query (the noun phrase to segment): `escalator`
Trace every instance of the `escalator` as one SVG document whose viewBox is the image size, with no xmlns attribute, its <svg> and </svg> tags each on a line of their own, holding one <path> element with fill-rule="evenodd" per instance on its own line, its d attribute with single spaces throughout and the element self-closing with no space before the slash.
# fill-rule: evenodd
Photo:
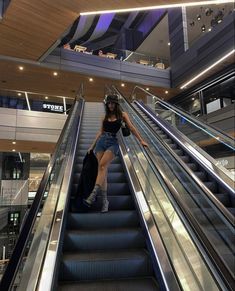
<svg viewBox="0 0 235 291">
<path fill-rule="evenodd" d="M 84 213 L 84 208 L 81 204 L 77 206 L 72 205 L 74 211 L 68 213 L 67 223 L 63 246 L 63 253 L 59 273 L 59 286 L 58 290 L 95 290 L 114 290 L 115 287 L 119 290 L 160 290 L 156 281 L 150 256 L 148 252 L 144 235 L 140 223 L 134 201 L 130 192 L 125 174 L 122 166 L 120 157 L 116 157 L 110 166 L 108 176 L 108 198 L 110 203 L 109 212 L 104 214 L 100 213 L 101 205 L 101 197 L 98 197 L 98 202 L 88 211 Z M 77 183 L 82 165 L 82 161 L 88 149 L 100 127 L 101 116 L 104 115 L 104 109 L 102 103 L 86 103 L 81 128 L 81 132 L 78 145 L 73 176 L 72 196 L 77 190 Z"/>
<path fill-rule="evenodd" d="M 234 182 L 229 180 L 230 176 L 225 176 L 226 171 L 222 172 L 217 168 L 212 168 L 215 172 L 215 176 L 212 171 L 208 171 L 202 164 L 197 161 L 196 156 L 197 146 L 191 147 L 194 151 L 195 157 L 186 149 L 181 139 L 182 135 L 176 133 L 175 129 L 171 127 L 158 116 L 154 115 L 144 104 L 136 101 L 132 105 L 125 101 L 123 106 L 124 110 L 128 112 L 129 116 L 132 116 L 132 122 L 139 122 L 139 130 L 147 134 L 145 138 L 151 147 L 151 151 L 156 156 L 155 163 L 158 169 L 164 169 L 162 175 L 167 177 L 173 181 L 175 187 L 179 187 L 180 199 L 185 202 L 184 209 L 184 215 L 190 217 L 198 231 L 202 231 L 201 236 L 205 236 L 212 248 L 214 254 L 218 255 L 218 261 L 223 261 L 225 276 L 230 273 L 230 282 L 233 283 L 233 272 L 235 265 L 235 260 L 234 255 L 235 251 L 234 244 L 234 218 L 235 196 L 233 188 Z M 205 152 L 204 163 L 210 164 L 211 158 Z M 114 86 L 115 93 L 122 95 Z M 225 178 L 224 180 L 218 179 L 217 175 Z M 227 151 L 233 151 L 230 146 Z M 224 202 L 226 208 L 219 202 Z"/>
<path fill-rule="evenodd" d="M 220 181 L 212 174 L 207 170 L 205 166 L 200 163 L 194 155 L 185 149 L 179 141 L 179 131 L 178 133 L 178 137 L 173 134 L 177 134 L 176 129 L 168 127 L 169 130 L 166 130 L 167 126 L 166 122 L 159 117 L 155 115 L 142 103 L 137 101 L 133 103 L 135 108 L 148 123 L 163 142 L 174 151 L 174 152 L 185 164 L 204 185 L 208 189 L 213 193 L 216 198 L 223 204 L 232 215 L 235 215 L 235 199 L 234 190 L 230 188 L 232 188 L 233 181 L 231 181 L 229 186 L 226 187 L 226 185 Z M 229 151 L 231 156 L 233 150 L 227 149 Z M 230 178 L 226 176 L 227 180 Z"/>
<path fill-rule="evenodd" d="M 20 291 L 33 290 L 123 290 L 230 290 L 229 286 L 219 271 L 220 261 L 211 259 L 210 254 L 185 218 L 178 204 L 172 198 L 172 192 L 181 194 L 177 201 L 189 196 L 175 175 L 172 179 L 164 173 L 166 166 L 160 158 L 155 156 L 156 149 L 151 145 L 149 149 L 144 150 L 133 135 L 125 139 L 120 137 L 120 154 L 110 165 L 108 175 L 108 198 L 110 203 L 109 212 L 104 214 L 100 213 L 101 205 L 101 197 L 88 211 L 81 203 L 77 203 L 76 196 L 79 176 L 81 171 L 83 158 L 100 125 L 100 117 L 103 113 L 103 105 L 95 103 L 86 103 L 81 99 L 74 104 L 67 121 L 55 153 L 48 167 L 19 238 L 11 260 L 0 284 L 0 289 L 4 291 L 16 289 Z M 156 140 L 147 127 L 142 127 L 142 122 L 139 116 L 134 112 L 132 120 L 144 137 Z M 35 224 L 35 217 L 45 191 L 48 193 L 39 222 Z M 124 109 L 131 115 L 132 111 L 127 104 L 123 104 Z M 199 207 L 192 203 L 195 211 L 199 211 Z M 159 161 L 157 170 L 155 160 Z M 205 245 L 210 248 L 205 239 Z M 214 266 L 218 261 L 218 268 Z M 203 210 L 200 215 L 204 217 Z"/>
</svg>

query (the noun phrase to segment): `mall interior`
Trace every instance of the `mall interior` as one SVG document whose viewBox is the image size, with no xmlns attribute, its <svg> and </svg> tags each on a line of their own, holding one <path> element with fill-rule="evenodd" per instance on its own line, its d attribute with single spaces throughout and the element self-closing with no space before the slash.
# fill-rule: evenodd
<svg viewBox="0 0 235 291">
<path fill-rule="evenodd" d="M 0 0 L 0 290 L 41 291 L 121 291 L 186 290 L 195 291 L 234 290 L 235 250 L 234 218 L 235 214 L 235 162 L 234 157 L 235 141 L 235 6 L 234 1 L 216 0 L 205 1 L 171 0 L 86 1 L 82 0 Z M 87 202 L 98 174 L 106 169 L 89 150 L 100 129 L 104 139 L 115 141 L 118 149 L 107 170 L 107 176 L 90 204 Z M 120 107 L 129 119 L 119 119 L 118 115 L 108 115 L 106 122 L 111 128 L 115 122 L 119 125 L 116 131 L 105 130 L 104 116 L 108 106 Z M 148 145 L 144 147 L 134 128 Z M 93 164 L 87 159 L 93 155 Z M 102 213 L 105 202 L 107 207 Z"/>
</svg>

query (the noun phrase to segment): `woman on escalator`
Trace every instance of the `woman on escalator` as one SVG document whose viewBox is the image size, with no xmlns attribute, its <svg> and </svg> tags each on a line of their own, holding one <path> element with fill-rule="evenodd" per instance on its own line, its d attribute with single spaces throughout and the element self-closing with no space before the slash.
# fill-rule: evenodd
<svg viewBox="0 0 235 291">
<path fill-rule="evenodd" d="M 137 130 L 131 122 L 127 113 L 121 111 L 117 95 L 109 95 L 106 99 L 106 103 L 105 107 L 106 111 L 106 114 L 102 122 L 101 130 L 97 134 L 95 139 L 88 151 L 89 152 L 94 149 L 98 162 L 98 173 L 93 191 L 90 194 L 87 199 L 84 199 L 84 203 L 89 207 L 95 202 L 97 195 L 101 194 L 102 200 L 102 206 L 101 213 L 108 212 L 109 202 L 107 198 L 107 173 L 108 167 L 112 160 L 118 155 L 119 151 L 119 147 L 118 140 L 116 136 L 117 132 L 120 130 L 123 121 L 126 123 L 132 133 L 133 133 L 143 146 L 149 146 L 142 138 Z"/>
</svg>

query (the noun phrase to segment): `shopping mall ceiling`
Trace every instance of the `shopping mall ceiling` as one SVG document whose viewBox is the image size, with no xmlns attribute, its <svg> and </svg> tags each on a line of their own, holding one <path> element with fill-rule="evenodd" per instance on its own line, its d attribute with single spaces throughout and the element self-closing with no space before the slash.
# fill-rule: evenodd
<svg viewBox="0 0 235 291">
<path fill-rule="evenodd" d="M 139 7 L 166 4 L 166 2 L 167 1 L 155 0 L 123 0 L 115 1 L 107 0 L 93 1 L 81 0 L 77 1 L 73 0 L 50 0 L 46 1 L 30 0 L 11 0 L 10 4 L 0 23 L 0 40 L 1 38 L 0 55 L 2 55 L 33 60 L 39 60 L 42 55 L 60 38 L 75 20 L 81 12 L 88 11 Z M 180 3 L 184 3 L 188 1 L 170 0 L 167 4 Z M 198 3 L 203 1 L 194 1 Z"/>
</svg>

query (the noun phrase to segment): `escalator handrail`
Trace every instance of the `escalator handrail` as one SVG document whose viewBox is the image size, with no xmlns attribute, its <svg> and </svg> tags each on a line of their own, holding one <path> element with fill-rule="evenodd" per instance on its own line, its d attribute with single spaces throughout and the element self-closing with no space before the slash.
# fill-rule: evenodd
<svg viewBox="0 0 235 291">
<path fill-rule="evenodd" d="M 136 90 L 138 89 L 157 99 L 157 101 L 175 112 L 185 118 L 185 117 L 193 124 L 197 124 L 197 128 L 198 127 L 204 131 L 206 131 L 202 128 L 204 128 L 208 131 L 205 132 L 215 138 L 219 136 L 221 142 L 225 145 L 235 150 L 234 142 L 235 144 L 235 142 L 233 138 L 227 135 L 211 125 L 206 124 L 202 122 L 193 116 L 179 108 L 165 101 L 164 101 L 155 95 L 141 87 L 137 85 L 133 88 L 131 95 L 131 101 L 135 91 Z"/>
<path fill-rule="evenodd" d="M 222 276 L 227 287 L 233 290 L 234 280 L 232 275 L 225 265 L 220 257 L 215 250 L 206 234 L 202 230 L 198 222 L 188 207 L 185 202 L 182 201 L 180 194 L 175 188 L 171 181 L 167 177 L 161 170 L 161 163 L 158 163 L 153 153 L 147 148 L 145 151 L 148 157 L 156 169 L 160 174 L 164 182 L 167 186 L 174 198 L 174 199 L 192 228 L 198 239 L 200 243 L 204 248 L 212 261 L 214 266 L 217 270 Z M 158 167 L 155 166 L 158 165 Z"/>
<path fill-rule="evenodd" d="M 35 197 L 31 206 L 24 224 L 21 229 L 18 239 L 15 246 L 10 260 L 7 266 L 0 282 L 0 290 L 10 290 L 15 278 L 18 269 L 23 255 L 27 245 L 27 242 L 31 232 L 39 210 L 45 191 L 55 163 L 60 150 L 60 147 L 67 128 L 70 123 L 73 110 L 77 101 L 79 97 L 78 94 L 75 99 L 74 103 L 67 118 L 58 140 L 53 154 L 51 158 L 45 171 L 37 191 Z"/>
<path fill-rule="evenodd" d="M 114 85 L 112 87 L 116 92 L 122 96 L 122 97 L 142 120 L 146 123 L 145 124 L 154 135 L 157 139 L 168 151 L 180 165 L 190 176 L 193 180 L 200 188 L 209 200 L 212 201 L 215 206 L 219 211 L 219 212 L 226 221 L 232 226 L 234 225 L 234 218 L 233 216 L 226 208 L 214 195 L 201 181 L 194 173 L 179 157 L 166 143 L 159 139 L 157 135 L 153 129 L 143 118 L 139 113 L 131 104 Z M 234 192 L 229 189 L 232 194 L 234 196 Z"/>
</svg>

